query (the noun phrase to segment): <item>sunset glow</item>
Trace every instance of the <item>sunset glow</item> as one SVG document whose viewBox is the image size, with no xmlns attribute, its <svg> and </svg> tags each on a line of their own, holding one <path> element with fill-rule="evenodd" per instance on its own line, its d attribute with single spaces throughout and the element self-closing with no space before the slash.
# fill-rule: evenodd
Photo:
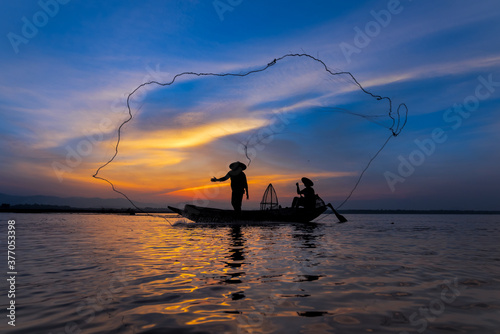
<svg viewBox="0 0 500 334">
<path fill-rule="evenodd" d="M 2 103 L 1 146 L 2 192 L 20 196 L 33 194 L 112 198 L 120 196 L 101 180 L 91 178 L 115 153 L 119 126 L 130 117 L 126 99 L 141 83 L 156 82 L 139 88 L 129 99 L 132 120 L 123 126 L 118 155 L 99 173 L 136 201 L 164 207 L 169 203 L 188 202 L 197 196 L 210 197 L 214 205 L 228 205 L 229 183 L 213 185 L 209 178 L 226 174 L 230 163 L 238 160 L 250 165 L 246 171 L 252 194 L 247 206 L 257 206 L 266 185 L 273 182 L 282 198 L 294 197 L 295 185 L 305 175 L 316 181 L 316 189 L 328 201 L 341 202 L 357 187 L 346 208 L 455 208 L 494 209 L 499 204 L 497 171 L 500 163 L 497 153 L 499 84 L 500 50 L 496 39 L 499 31 L 496 1 L 470 2 L 400 2 L 386 26 L 379 22 L 388 9 L 387 3 L 366 1 L 357 4 L 340 2 L 286 3 L 243 2 L 222 14 L 209 2 L 173 2 L 162 4 L 103 3 L 98 5 L 72 2 L 62 5 L 29 39 L 23 35 L 23 17 L 30 21 L 43 8 L 36 2 L 2 4 L 3 39 L 0 86 Z M 379 150 L 391 134 L 392 118 L 401 102 L 410 109 L 404 131 Z M 330 71 L 344 75 L 331 76 L 321 64 L 305 59 L 274 60 L 287 54 L 308 54 L 324 62 Z M 378 100 L 362 92 L 354 80 L 343 72 L 350 72 L 368 92 L 392 99 L 392 113 L 389 117 L 388 100 Z M 240 74 L 261 69 L 268 68 L 245 77 Z"/>
</svg>

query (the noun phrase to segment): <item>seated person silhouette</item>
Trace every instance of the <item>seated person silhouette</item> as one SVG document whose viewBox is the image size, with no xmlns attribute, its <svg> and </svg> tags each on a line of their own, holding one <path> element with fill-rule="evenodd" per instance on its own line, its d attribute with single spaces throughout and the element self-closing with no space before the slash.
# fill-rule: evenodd
<svg viewBox="0 0 500 334">
<path fill-rule="evenodd" d="M 305 187 L 303 190 L 300 190 L 298 182 L 296 183 L 297 189 L 297 193 L 301 196 L 293 198 L 292 207 L 294 208 L 303 207 L 306 209 L 311 209 L 311 210 L 315 208 L 316 198 L 315 190 L 311 187 L 315 184 L 309 179 L 304 176 L 301 180 Z"/>
<path fill-rule="evenodd" d="M 247 179 L 245 173 L 243 172 L 247 167 L 246 165 L 238 161 L 230 164 L 229 167 L 231 169 L 224 177 L 218 178 L 214 177 L 210 180 L 213 182 L 231 180 L 231 184 L 232 194 L 231 203 L 233 207 L 236 212 L 241 212 L 242 200 L 246 191 L 246 195 L 247 201 L 249 198 Z"/>
</svg>

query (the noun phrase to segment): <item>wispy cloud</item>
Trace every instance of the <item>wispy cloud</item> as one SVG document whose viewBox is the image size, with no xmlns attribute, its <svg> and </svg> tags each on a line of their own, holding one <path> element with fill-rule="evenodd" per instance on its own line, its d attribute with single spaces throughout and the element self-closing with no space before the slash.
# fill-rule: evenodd
<svg viewBox="0 0 500 334">
<path fill-rule="evenodd" d="M 365 28 L 366 23 L 374 19 L 371 12 L 386 9 L 387 3 L 367 2 L 363 4 L 325 1 L 306 4 L 302 2 L 268 3 L 265 11 L 260 4 L 249 4 L 235 10 L 231 19 L 221 22 L 209 2 L 174 2 L 160 5 L 151 3 L 142 4 L 75 4 L 63 11 L 16 55 L 7 46 L 2 52 L 0 87 L 2 147 L 0 151 L 11 163 L 2 162 L 2 171 L 8 178 L 9 189 L 15 189 L 13 180 L 18 181 L 18 189 L 46 189 L 53 192 L 115 195 L 104 185 L 90 178 L 96 168 L 113 155 L 117 128 L 127 116 L 126 96 L 145 81 L 169 82 L 175 74 L 183 72 L 243 73 L 263 66 L 286 53 L 309 53 L 323 60 L 331 69 L 351 71 L 365 88 L 398 101 L 409 102 L 411 122 L 404 133 L 389 145 L 396 156 L 413 145 L 413 136 L 424 136 L 442 123 L 441 115 L 432 115 L 463 101 L 475 87 L 477 75 L 498 72 L 500 66 L 500 50 L 497 41 L 499 4 L 493 1 L 474 2 L 445 0 L 438 2 L 403 1 L 404 10 L 396 16 L 348 64 L 339 47 L 340 42 L 352 43 L 356 27 Z M 373 116 L 385 113 L 387 106 L 363 96 L 351 80 L 341 77 L 331 78 L 312 62 L 279 63 L 260 75 L 236 79 L 184 77 L 171 87 L 144 87 L 132 100 L 133 120 L 124 127 L 119 156 L 102 172 L 121 188 L 140 196 L 186 197 L 190 193 L 211 189 L 210 175 L 225 172 L 228 163 L 235 159 L 245 159 L 240 144 L 258 140 L 273 125 L 280 129 L 265 145 L 249 147 L 256 152 L 250 171 L 252 186 L 261 188 L 270 180 L 284 186 L 307 174 L 333 173 L 321 179 L 329 188 L 345 191 L 386 137 L 386 129 L 352 114 L 358 113 Z M 64 182 L 60 183 L 51 167 L 52 162 L 66 163 L 69 150 L 77 150 L 90 134 L 99 139 L 93 144 L 91 154 L 82 157 L 81 163 L 66 173 Z M 476 147 L 494 150 L 492 140 L 497 125 L 485 118 L 475 121 L 472 115 L 463 131 L 474 138 Z M 32 13 L 33 5 L 20 4 L 5 10 L 18 16 L 1 21 L 5 31 L 19 29 L 19 17 Z M 358 193 L 375 197 L 378 175 L 367 174 L 366 188 Z M 496 95 L 480 106 L 484 113 L 494 112 Z M 371 166 L 389 169 L 393 167 L 389 155 Z M 443 158 L 457 153 L 451 145 L 442 148 Z M 465 147 L 463 153 L 480 159 L 477 152 Z M 457 168 L 456 174 L 469 176 L 470 171 Z M 410 191 L 402 189 L 399 195 L 412 197 Z M 431 173 L 431 163 L 421 169 Z M 418 183 L 425 193 L 426 181 Z M 468 136 L 456 140 L 466 144 Z M 285 120 L 275 117 L 278 110 Z"/>
</svg>

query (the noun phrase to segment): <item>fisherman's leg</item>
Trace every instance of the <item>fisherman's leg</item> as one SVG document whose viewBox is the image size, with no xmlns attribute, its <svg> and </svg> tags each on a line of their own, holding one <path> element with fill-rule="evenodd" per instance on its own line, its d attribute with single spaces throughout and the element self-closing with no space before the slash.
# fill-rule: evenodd
<svg viewBox="0 0 500 334">
<path fill-rule="evenodd" d="M 305 202 L 303 197 L 296 197 L 297 200 L 295 204 L 297 205 L 295 207 L 297 208 L 302 207 L 306 206 L 305 205 L 304 201 Z"/>
<path fill-rule="evenodd" d="M 232 193 L 231 203 L 235 211 L 240 212 L 241 210 L 243 195 L 243 193 L 235 192 Z"/>
</svg>

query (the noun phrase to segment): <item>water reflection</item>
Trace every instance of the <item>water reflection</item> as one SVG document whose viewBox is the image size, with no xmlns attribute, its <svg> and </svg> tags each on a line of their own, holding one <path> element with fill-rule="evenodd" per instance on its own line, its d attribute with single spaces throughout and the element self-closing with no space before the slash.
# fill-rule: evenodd
<svg viewBox="0 0 500 334">
<path fill-rule="evenodd" d="M 233 268 L 238 268 L 242 266 L 245 259 L 244 254 L 244 250 L 245 244 L 240 226 L 235 226 L 230 228 L 230 237 L 231 242 L 228 249 L 229 251 L 229 255 L 228 257 L 231 261 L 225 263 L 230 267 Z"/>
<path fill-rule="evenodd" d="M 299 224 L 293 225 L 295 233 L 293 233 L 292 237 L 297 240 L 302 241 L 302 245 L 301 248 L 317 248 L 317 243 L 316 245 L 317 239 L 321 238 L 323 234 L 318 234 L 319 224 L 315 223 L 309 223 L 307 224 Z"/>
<path fill-rule="evenodd" d="M 311 223 L 307 224 L 300 224 L 294 225 L 294 233 L 292 234 L 292 238 L 300 242 L 300 245 L 295 246 L 300 249 L 303 249 L 302 253 L 306 256 L 299 261 L 300 271 L 297 275 L 295 282 L 309 282 L 318 280 L 325 276 L 316 272 L 315 268 L 320 264 L 317 259 L 322 257 L 321 255 L 323 251 L 320 241 L 324 234 L 323 228 L 318 223 Z"/>
<path fill-rule="evenodd" d="M 59 333 L 70 327 L 85 333 L 246 333 L 390 332 L 415 331 L 420 329 L 404 321 L 414 313 L 418 314 L 416 320 L 426 319 L 418 312 L 440 298 L 442 280 L 458 281 L 455 289 L 461 291 L 453 308 L 449 304 L 428 330 L 433 332 L 437 328 L 466 332 L 467 326 L 473 323 L 477 326 L 467 332 L 486 332 L 499 323 L 496 316 L 500 306 L 494 296 L 498 295 L 499 287 L 497 283 L 499 251 L 496 242 L 499 230 L 497 222 L 480 222 L 473 226 L 464 221 L 439 222 L 440 229 L 414 230 L 419 226 L 436 226 L 438 222 L 424 222 L 411 217 L 401 217 L 398 224 L 404 228 L 379 232 L 388 225 L 386 220 L 367 217 L 362 222 L 339 225 L 333 219 L 319 224 L 295 224 L 268 226 L 168 226 L 162 220 L 139 216 L 57 215 L 40 224 L 41 216 L 22 216 L 25 229 L 24 242 L 20 244 L 25 292 L 18 296 L 19 303 L 27 306 L 19 311 L 24 320 L 16 328 L 16 333 L 52 332 Z M 474 232 L 478 227 L 488 229 L 494 238 L 481 231 Z M 444 248 L 451 237 L 455 241 Z"/>
<path fill-rule="evenodd" d="M 237 284 L 242 283 L 241 279 L 246 273 L 240 269 L 244 264 L 245 257 L 244 255 L 245 241 L 242 234 L 241 226 L 232 226 L 229 228 L 230 240 L 228 251 L 229 255 L 225 258 L 228 260 L 224 262 L 227 266 L 236 271 L 230 272 L 225 277 L 222 283 L 229 284 Z"/>
</svg>

